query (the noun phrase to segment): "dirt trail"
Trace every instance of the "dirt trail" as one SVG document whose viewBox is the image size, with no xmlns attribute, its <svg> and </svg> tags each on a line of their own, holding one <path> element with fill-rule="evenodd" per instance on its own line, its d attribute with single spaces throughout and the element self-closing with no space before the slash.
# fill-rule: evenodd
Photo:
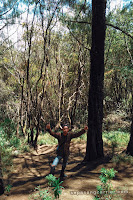
<svg viewBox="0 0 133 200">
<path fill-rule="evenodd" d="M 91 162 L 87 165 L 80 162 L 83 160 L 85 152 L 85 144 L 83 143 L 78 144 L 72 143 L 70 148 L 71 152 L 66 170 L 68 177 L 64 180 L 63 185 L 64 188 L 60 197 L 61 200 L 78 200 L 80 199 L 85 200 L 89 200 L 93 199 L 96 191 L 96 187 L 100 182 L 99 178 L 101 167 L 111 168 L 115 168 L 118 172 L 118 173 L 113 181 L 113 186 L 118 187 L 118 192 L 121 192 L 121 195 L 124 200 L 129 200 L 133 199 L 133 166 L 125 164 L 117 165 L 113 164 L 107 157 L 99 161 Z M 47 187 L 47 183 L 44 177 L 49 174 L 50 165 L 55 157 L 55 146 L 42 145 L 38 148 L 37 153 L 35 150 L 31 153 L 27 153 L 20 155 L 14 159 L 14 169 L 12 173 L 5 179 L 5 183 L 12 185 L 11 192 L 7 195 L 0 196 L 0 200 L 28 200 L 29 195 L 33 193 L 35 187 L 39 185 L 43 188 Z M 61 164 L 59 164 L 56 169 L 55 177 L 59 177 L 60 172 L 61 168 Z"/>
</svg>

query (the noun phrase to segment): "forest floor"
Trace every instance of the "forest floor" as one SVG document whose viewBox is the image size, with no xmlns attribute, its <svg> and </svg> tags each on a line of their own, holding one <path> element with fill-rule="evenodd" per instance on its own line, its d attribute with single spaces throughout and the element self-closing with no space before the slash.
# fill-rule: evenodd
<svg viewBox="0 0 133 200">
<path fill-rule="evenodd" d="M 118 171 L 115 177 L 112 181 L 113 186 L 115 187 L 116 191 L 120 192 L 120 194 L 123 200 L 129 200 L 133 199 L 133 166 L 130 164 L 120 163 L 119 165 L 114 163 L 110 158 L 111 152 L 107 146 L 104 150 L 105 154 L 105 158 L 96 161 L 90 162 L 87 165 L 81 162 L 83 159 L 85 154 L 86 146 L 85 142 L 75 143 L 71 142 L 71 153 L 69 157 L 68 164 L 66 168 L 66 173 L 68 176 L 64 181 L 62 185 L 64 188 L 60 197 L 61 200 L 78 200 L 80 199 L 85 200 L 89 200 L 93 199 L 96 191 L 96 186 L 100 184 L 100 178 L 99 180 L 100 171 L 102 167 L 109 168 L 113 168 Z M 47 182 L 45 176 L 49 174 L 50 166 L 55 156 L 56 156 L 55 151 L 56 145 L 51 146 L 49 145 L 43 145 L 39 146 L 37 151 L 32 151 L 29 153 L 25 153 L 14 158 L 14 167 L 12 171 L 8 176 L 9 177 L 4 177 L 4 180 L 7 185 L 12 185 L 11 191 L 3 196 L 0 196 L 0 200 L 28 200 L 30 195 L 34 193 L 34 190 L 39 184 L 43 189 L 47 187 Z M 59 177 L 60 172 L 61 168 L 61 162 L 57 167 L 55 176 Z M 119 149 L 119 152 L 115 152 L 115 154 L 121 153 Z"/>
</svg>

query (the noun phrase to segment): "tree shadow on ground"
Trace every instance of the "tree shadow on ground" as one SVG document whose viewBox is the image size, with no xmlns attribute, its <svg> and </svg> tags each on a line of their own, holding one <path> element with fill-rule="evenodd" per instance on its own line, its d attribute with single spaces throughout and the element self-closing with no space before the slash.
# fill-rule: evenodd
<svg viewBox="0 0 133 200">
<path fill-rule="evenodd" d="M 39 185 L 44 188 L 48 187 L 47 186 L 47 182 L 45 178 L 50 172 L 50 166 L 52 162 L 56 155 L 54 150 L 55 150 L 56 145 L 51 147 L 43 145 L 39 148 L 38 152 L 28 153 L 21 155 L 14 159 L 14 169 L 12 173 L 8 177 L 5 182 L 12 185 L 12 189 L 9 195 L 32 194 L 35 188 Z M 75 146 L 78 144 L 72 144 L 71 149 L 72 149 L 66 170 L 66 174 L 69 176 L 64 180 L 63 185 L 66 190 L 70 190 L 77 189 L 80 191 L 85 190 L 95 191 L 97 183 L 99 183 L 99 179 L 100 171 L 102 167 L 108 168 L 112 168 L 112 165 L 120 173 L 116 175 L 114 180 L 123 182 L 123 178 L 132 178 L 133 176 L 131 166 L 122 165 L 122 166 L 113 165 L 111 161 L 111 156 L 106 156 L 102 158 L 95 161 L 87 162 L 89 163 L 82 162 L 85 154 L 85 144 L 79 145 L 80 150 Z M 58 178 L 60 174 L 62 161 L 59 164 L 56 169 L 55 176 Z M 129 195 L 132 196 L 132 194 Z"/>
</svg>

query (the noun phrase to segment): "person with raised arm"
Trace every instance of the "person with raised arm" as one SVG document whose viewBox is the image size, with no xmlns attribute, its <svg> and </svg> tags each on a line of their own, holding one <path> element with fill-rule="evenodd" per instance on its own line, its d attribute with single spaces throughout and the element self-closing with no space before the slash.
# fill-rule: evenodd
<svg viewBox="0 0 133 200">
<path fill-rule="evenodd" d="M 50 134 L 51 135 L 56 138 L 57 138 L 58 142 L 58 147 L 56 151 L 57 155 L 54 160 L 51 166 L 50 174 L 53 174 L 54 176 L 55 168 L 58 164 L 61 159 L 63 159 L 62 169 L 60 175 L 60 179 L 64 179 L 62 178 L 67 176 L 64 173 L 66 166 L 69 154 L 70 154 L 69 150 L 71 139 L 76 138 L 80 136 L 85 133 L 88 129 L 88 127 L 86 126 L 79 132 L 75 133 L 69 132 L 69 128 L 68 125 L 64 125 L 63 128 L 63 133 L 56 133 L 51 130 L 51 128 L 50 124 L 47 124 L 46 127 L 46 129 Z"/>
</svg>

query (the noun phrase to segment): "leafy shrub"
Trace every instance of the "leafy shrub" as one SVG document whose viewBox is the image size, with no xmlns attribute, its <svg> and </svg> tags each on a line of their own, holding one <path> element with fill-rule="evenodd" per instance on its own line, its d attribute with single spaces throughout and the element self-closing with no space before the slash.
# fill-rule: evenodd
<svg viewBox="0 0 133 200">
<path fill-rule="evenodd" d="M 49 186 L 51 187 L 47 189 L 41 189 L 40 186 L 36 187 L 35 189 L 36 193 L 32 195 L 30 195 L 30 199 L 37 200 L 53 200 L 59 198 L 60 193 L 61 195 L 61 190 L 63 187 L 59 185 L 64 181 L 61 181 L 61 183 L 59 177 L 58 179 L 54 176 L 52 174 L 48 174 L 50 175 L 46 176 L 46 180 L 48 181 L 48 186 Z M 50 188 L 54 191 L 54 198 L 52 193 L 50 189 Z"/>
<path fill-rule="evenodd" d="M 9 145 L 10 143 L 6 141 L 6 140 L 1 133 L 0 131 L 0 147 L 1 157 L 2 167 L 2 171 L 3 173 L 9 171 L 9 168 L 7 171 L 8 166 L 11 166 L 13 165 L 13 160 L 12 153 L 13 147 L 10 147 Z M 11 167 L 10 168 L 11 171 Z"/>
<path fill-rule="evenodd" d="M 16 130 L 16 126 L 14 122 L 11 122 L 13 121 L 8 118 L 6 118 L 4 122 L 0 124 L 2 132 L 4 133 L 4 137 L 8 138 L 9 139 L 15 134 Z"/>
<path fill-rule="evenodd" d="M 119 130 L 120 127 L 122 131 L 128 131 L 126 130 L 130 131 L 130 120 L 128 118 L 127 111 L 124 111 L 119 108 L 118 108 L 106 116 L 103 120 L 103 130 L 112 131 L 116 130 L 115 131 Z"/>
<path fill-rule="evenodd" d="M 21 142 L 19 138 L 15 136 L 11 138 L 10 143 L 10 144 L 16 148 L 18 148 L 21 144 Z"/>
<path fill-rule="evenodd" d="M 46 143 L 46 141 L 42 138 L 38 140 L 38 144 L 41 145 L 47 144 Z"/>
<path fill-rule="evenodd" d="M 121 154 L 114 155 L 112 159 L 112 161 L 117 164 L 124 162 L 122 163 L 124 163 L 133 165 L 133 157 L 132 156 L 125 153 L 121 153 Z"/>
<path fill-rule="evenodd" d="M 61 193 L 61 189 L 63 189 L 63 187 L 59 185 L 64 181 L 61 181 L 60 183 L 60 178 L 57 179 L 56 177 L 51 174 L 50 173 L 47 177 L 46 175 L 46 180 L 48 180 L 48 185 L 54 189 L 51 189 L 55 192 L 54 193 L 55 198 L 59 198 L 59 196 Z"/>
<path fill-rule="evenodd" d="M 22 152 L 30 152 L 30 148 L 29 145 L 25 144 L 22 146 L 20 147 L 22 148 L 20 148 Z"/>
<path fill-rule="evenodd" d="M 8 184 L 5 188 L 5 191 L 8 193 L 11 191 L 12 185 Z"/>
<path fill-rule="evenodd" d="M 110 132 L 104 132 L 103 135 L 103 141 L 109 145 L 111 145 L 117 147 L 127 146 L 128 142 L 129 142 L 130 134 L 126 132 L 116 131 L 112 131 Z"/>
<path fill-rule="evenodd" d="M 43 144 L 47 144 L 51 145 L 56 144 L 58 143 L 57 139 L 53 137 L 48 133 L 43 134 L 45 135 L 39 135 L 38 140 L 38 144 L 43 145 Z"/>
<path fill-rule="evenodd" d="M 47 177 L 46 175 L 46 180 L 48 181 L 48 185 L 50 186 L 54 185 L 52 184 L 55 183 L 56 179 L 56 177 L 51 174 L 50 173 Z"/>
<path fill-rule="evenodd" d="M 53 200 L 53 199 L 49 192 L 47 191 L 49 190 L 44 189 L 46 190 L 43 190 L 39 187 L 41 186 L 37 186 L 35 189 L 36 193 L 32 195 L 31 194 L 29 198 L 35 200 Z"/>
<path fill-rule="evenodd" d="M 98 185 L 97 188 L 97 194 L 94 199 L 95 200 L 102 200 L 102 199 L 106 200 L 104 199 L 109 200 L 118 200 L 119 198 L 119 200 L 122 198 L 118 197 L 118 196 L 115 189 L 113 187 L 111 183 L 111 180 L 116 176 L 114 175 L 118 172 L 116 171 L 112 168 L 113 169 L 108 169 L 102 168 L 101 171 L 101 175 L 99 177 L 101 181 L 101 185 Z"/>
</svg>

